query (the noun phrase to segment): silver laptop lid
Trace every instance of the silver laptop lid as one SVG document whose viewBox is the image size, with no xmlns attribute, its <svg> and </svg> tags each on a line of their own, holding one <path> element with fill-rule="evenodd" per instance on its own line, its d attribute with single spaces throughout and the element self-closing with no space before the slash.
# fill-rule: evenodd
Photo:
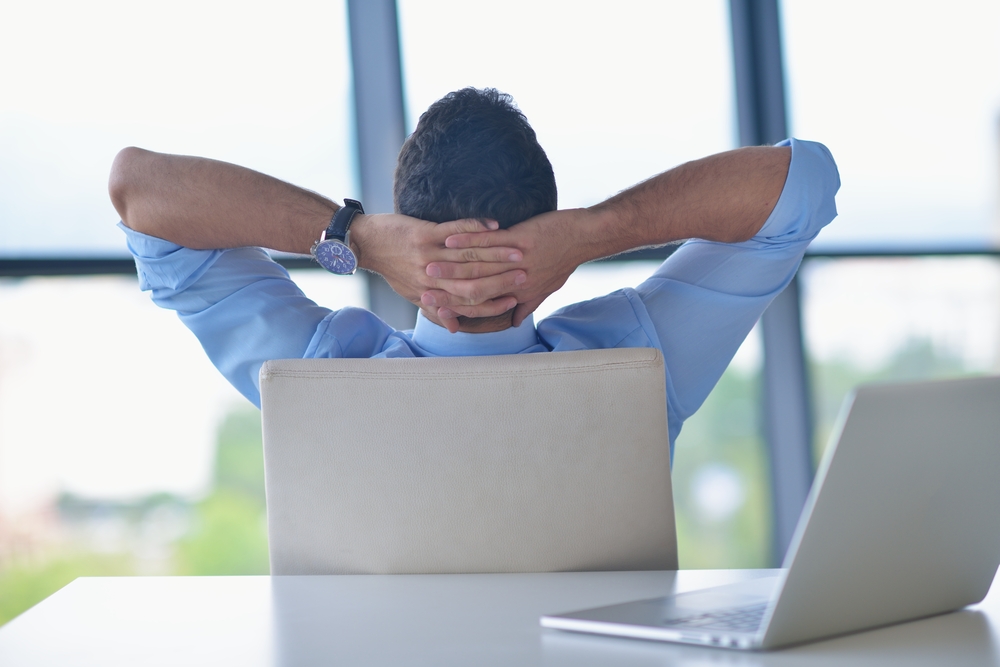
<svg viewBox="0 0 1000 667">
<path fill-rule="evenodd" d="M 510 572 L 581 570 L 676 569 L 677 559 L 669 464 L 664 368 L 661 353 L 649 348 L 464 358 L 283 360 L 267 362 L 260 373 L 271 568 L 272 574 Z"/>
<path fill-rule="evenodd" d="M 982 599 L 990 588 L 1000 557 L 1000 378 L 994 377 L 895 385 L 865 386 L 848 398 L 801 517 L 781 575 L 679 595 L 543 617 L 542 626 L 577 631 L 744 648 L 781 646 L 954 610 Z M 752 609 L 763 614 L 756 631 L 727 623 L 734 614 L 749 613 Z"/>
<path fill-rule="evenodd" d="M 1000 561 L 1000 376 L 862 387 L 845 404 L 839 429 L 833 435 L 786 558 L 787 573 L 763 640 L 763 646 L 777 646 L 954 610 L 981 600 L 988 591 Z"/>
</svg>

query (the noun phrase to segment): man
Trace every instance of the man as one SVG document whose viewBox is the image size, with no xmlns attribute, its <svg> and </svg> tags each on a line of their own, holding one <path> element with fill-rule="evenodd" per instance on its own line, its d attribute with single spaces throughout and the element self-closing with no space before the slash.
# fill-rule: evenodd
<svg viewBox="0 0 1000 667">
<path fill-rule="evenodd" d="M 684 421 L 700 406 L 765 308 L 793 277 L 808 243 L 834 217 L 839 175 L 830 153 L 820 144 L 790 140 L 773 147 L 742 148 L 678 166 L 588 209 L 556 211 L 556 187 L 550 164 L 527 121 L 507 96 L 492 90 L 463 89 L 431 105 L 401 151 L 395 179 L 396 214 L 366 215 L 262 174 L 220 162 L 125 148 L 114 161 L 109 189 L 135 257 L 141 285 L 159 305 L 176 310 L 218 368 L 250 400 L 259 406 L 258 371 L 266 359 L 308 357 L 395 357 L 485 355 L 639 346 L 659 348 L 664 354 L 671 448 Z M 367 311 L 350 307 L 332 313 L 308 300 L 258 246 L 298 253 L 321 252 L 321 237 L 363 268 L 381 273 L 398 293 L 421 307 L 414 331 L 396 331 Z M 689 239 L 642 285 L 570 306 L 535 324 L 530 313 L 584 262 L 630 250 Z M 350 222 L 347 246 L 326 240 L 330 234 L 341 235 Z"/>
</svg>

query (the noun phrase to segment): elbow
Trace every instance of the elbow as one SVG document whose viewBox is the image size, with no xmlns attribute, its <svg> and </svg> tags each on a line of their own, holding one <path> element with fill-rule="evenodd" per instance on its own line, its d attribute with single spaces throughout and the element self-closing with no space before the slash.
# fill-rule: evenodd
<svg viewBox="0 0 1000 667">
<path fill-rule="evenodd" d="M 114 207 L 120 216 L 124 224 L 134 229 L 134 225 L 130 223 L 128 212 L 130 200 L 135 197 L 137 164 L 148 151 L 134 147 L 127 147 L 118 152 L 113 162 L 109 177 L 108 188 L 111 201 Z"/>
<path fill-rule="evenodd" d="M 761 221 L 759 212 L 756 214 L 748 217 L 746 223 L 740 226 L 733 228 L 727 229 L 725 233 L 721 234 L 719 240 L 724 243 L 732 244 L 745 242 L 753 238 L 766 222 L 769 213 L 764 215 Z"/>
</svg>

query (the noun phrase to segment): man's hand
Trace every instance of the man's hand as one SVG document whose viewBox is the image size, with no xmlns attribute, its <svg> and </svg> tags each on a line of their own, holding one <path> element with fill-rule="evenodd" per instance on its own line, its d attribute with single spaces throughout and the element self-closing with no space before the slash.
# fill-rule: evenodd
<svg viewBox="0 0 1000 667">
<path fill-rule="evenodd" d="M 433 306 L 422 301 L 421 296 L 431 290 L 435 294 L 449 294 L 449 299 L 473 300 L 476 305 L 476 317 L 487 317 L 501 314 L 517 306 L 517 299 L 509 294 L 526 281 L 525 269 L 515 267 L 524 258 L 521 249 L 496 243 L 479 247 L 447 247 L 445 241 L 452 236 L 485 234 L 498 228 L 497 222 L 468 219 L 436 224 L 397 214 L 358 215 L 351 227 L 351 243 L 358 257 L 360 267 L 381 274 L 395 291 L 416 305 Z M 450 280 L 428 266 L 466 267 L 461 274 L 478 279 L 474 281 Z M 458 325 L 455 314 L 441 318 L 447 328 L 456 332 Z"/>
<path fill-rule="evenodd" d="M 513 256 L 512 250 L 519 251 L 524 258 L 513 265 L 525 273 L 527 279 L 511 287 L 482 276 L 493 267 L 468 259 L 460 263 L 443 259 L 430 262 L 427 266 L 427 274 L 438 277 L 437 286 L 424 292 L 420 300 L 424 306 L 437 309 L 439 320 L 452 319 L 458 315 L 470 317 L 484 317 L 493 314 L 492 303 L 517 297 L 512 322 L 516 327 L 551 294 L 564 285 L 570 274 L 582 263 L 601 255 L 589 240 L 593 235 L 587 232 L 600 222 L 596 213 L 586 209 L 573 209 L 542 214 L 505 230 L 486 231 L 469 229 L 449 235 L 445 240 L 445 246 L 468 255 L 499 250 Z"/>
</svg>

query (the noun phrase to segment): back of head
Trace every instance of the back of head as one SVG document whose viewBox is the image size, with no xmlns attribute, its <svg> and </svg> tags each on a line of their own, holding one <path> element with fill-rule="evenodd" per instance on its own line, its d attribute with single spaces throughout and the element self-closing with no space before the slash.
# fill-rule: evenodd
<svg viewBox="0 0 1000 667">
<path fill-rule="evenodd" d="M 557 191 L 552 167 L 533 130 L 510 96 L 493 89 L 466 88 L 450 93 L 435 103 L 422 115 L 414 132 L 405 142 L 399 155 L 394 184 L 395 210 L 400 213 L 437 223 L 464 218 L 491 218 L 503 228 L 557 208 Z"/>
</svg>

